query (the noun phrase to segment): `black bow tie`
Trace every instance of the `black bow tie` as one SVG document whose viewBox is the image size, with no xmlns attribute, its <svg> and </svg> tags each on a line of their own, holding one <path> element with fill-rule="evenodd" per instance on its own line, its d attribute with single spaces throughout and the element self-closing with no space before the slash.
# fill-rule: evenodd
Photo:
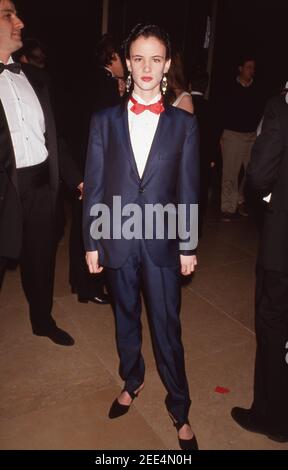
<svg viewBox="0 0 288 470">
<path fill-rule="evenodd" d="M 5 70 L 9 70 L 11 72 L 18 74 L 20 74 L 21 68 L 21 64 L 19 63 L 14 63 L 8 64 L 0 63 L 0 74 Z"/>
</svg>

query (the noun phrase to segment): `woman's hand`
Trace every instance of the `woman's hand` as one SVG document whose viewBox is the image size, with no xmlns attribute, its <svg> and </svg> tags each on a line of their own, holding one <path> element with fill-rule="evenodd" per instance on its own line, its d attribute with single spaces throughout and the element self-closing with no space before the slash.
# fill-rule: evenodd
<svg viewBox="0 0 288 470">
<path fill-rule="evenodd" d="M 192 274 L 195 270 L 195 268 L 197 264 L 197 259 L 196 255 L 188 256 L 180 255 L 181 269 L 181 274 L 185 276 L 188 276 Z"/>
<path fill-rule="evenodd" d="M 86 252 L 86 262 L 90 273 L 93 274 L 97 274 L 102 272 L 103 271 L 103 267 L 99 266 L 99 258 L 98 251 L 95 251 L 91 252 Z"/>
</svg>

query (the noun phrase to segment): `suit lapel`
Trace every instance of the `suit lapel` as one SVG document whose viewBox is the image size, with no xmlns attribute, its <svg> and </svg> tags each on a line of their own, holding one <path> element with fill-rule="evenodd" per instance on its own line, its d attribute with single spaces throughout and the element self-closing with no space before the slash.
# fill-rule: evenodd
<svg viewBox="0 0 288 470">
<path fill-rule="evenodd" d="M 122 111 L 120 119 L 120 124 L 118 128 L 120 135 L 121 139 L 125 149 L 128 149 L 128 157 L 134 172 L 138 179 L 145 183 L 151 174 L 158 163 L 159 159 L 159 154 L 161 147 L 163 144 L 163 137 L 165 134 L 170 123 L 169 108 L 165 109 L 164 113 L 161 113 L 154 137 L 152 143 L 145 167 L 143 174 L 141 179 L 138 171 L 136 161 L 133 150 L 130 137 L 128 118 L 128 110 L 126 105 Z"/>
<path fill-rule="evenodd" d="M 33 66 L 23 66 L 23 71 L 35 92 L 37 96 L 41 106 L 44 115 L 45 125 L 45 134 L 46 146 L 48 150 L 49 154 L 50 180 L 50 184 L 52 189 L 57 190 L 58 186 L 58 171 L 57 152 L 58 154 L 57 145 L 57 136 L 54 118 L 51 106 L 47 84 L 36 74 Z"/>
<path fill-rule="evenodd" d="M 8 174 L 14 185 L 17 189 L 17 184 L 16 163 L 13 145 L 10 133 L 8 124 L 3 106 L 0 100 L 0 150 L 1 148 L 0 157 L 0 171 L 4 171 Z"/>
<path fill-rule="evenodd" d="M 135 158 L 131 142 L 129 129 L 128 118 L 128 112 L 127 105 L 126 105 L 121 108 L 121 112 L 120 117 L 118 129 L 120 136 L 121 140 L 125 150 L 127 151 L 127 155 L 129 159 L 131 165 L 136 177 L 140 180 L 140 176 L 139 175 Z"/>
</svg>

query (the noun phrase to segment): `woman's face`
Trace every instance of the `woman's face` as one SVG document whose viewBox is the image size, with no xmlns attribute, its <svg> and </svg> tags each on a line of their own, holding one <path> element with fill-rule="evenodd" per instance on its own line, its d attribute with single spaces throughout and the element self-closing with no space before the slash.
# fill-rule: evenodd
<svg viewBox="0 0 288 470">
<path fill-rule="evenodd" d="M 132 75 L 134 82 L 134 89 L 137 94 L 146 94 L 149 92 L 150 96 L 155 90 L 155 95 L 160 91 L 160 84 L 163 77 L 163 74 L 168 72 L 171 60 L 166 60 L 166 46 L 157 38 L 152 36 L 147 38 L 143 36 L 141 36 L 131 44 L 130 51 L 130 59 L 126 59 L 127 66 Z"/>
</svg>

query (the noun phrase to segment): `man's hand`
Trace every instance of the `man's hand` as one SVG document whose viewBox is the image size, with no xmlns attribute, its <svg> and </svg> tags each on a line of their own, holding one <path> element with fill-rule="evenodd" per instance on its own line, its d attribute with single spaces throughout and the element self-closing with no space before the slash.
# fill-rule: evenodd
<svg viewBox="0 0 288 470">
<path fill-rule="evenodd" d="M 99 260 L 98 251 L 94 251 L 92 252 L 86 252 L 86 262 L 90 273 L 93 274 L 97 274 L 102 272 L 103 271 L 103 267 L 100 267 L 99 264 Z"/>
<path fill-rule="evenodd" d="M 192 274 L 195 270 L 195 268 L 197 264 L 197 259 L 195 255 L 191 256 L 188 256 L 180 255 L 181 269 L 181 274 L 185 276 L 188 276 Z"/>
</svg>

